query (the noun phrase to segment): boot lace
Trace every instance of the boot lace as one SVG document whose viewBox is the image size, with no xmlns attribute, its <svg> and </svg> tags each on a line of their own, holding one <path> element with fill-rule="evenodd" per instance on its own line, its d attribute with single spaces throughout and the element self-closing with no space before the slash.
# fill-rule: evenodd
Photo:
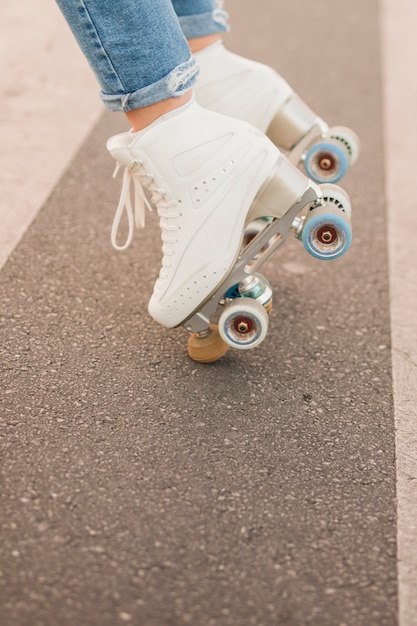
<svg viewBox="0 0 417 626">
<path fill-rule="evenodd" d="M 117 250 L 122 251 L 128 248 L 132 240 L 135 226 L 140 229 L 145 227 L 146 208 L 152 212 L 151 202 L 156 206 L 160 220 L 160 224 L 162 231 L 163 251 L 164 255 L 162 265 L 161 278 L 164 274 L 164 268 L 168 269 L 171 265 L 168 258 L 174 254 L 173 246 L 177 241 L 174 234 L 179 228 L 177 220 L 181 213 L 174 210 L 178 205 L 178 201 L 170 201 L 166 199 L 167 192 L 156 185 L 153 175 L 147 172 L 142 161 L 136 161 L 124 168 L 122 187 L 119 201 L 114 218 L 111 231 L 111 244 Z M 118 232 L 122 218 L 126 211 L 128 226 L 128 232 L 125 243 L 121 245 L 117 242 Z M 144 188 L 148 189 L 152 194 L 150 203 L 145 195 Z M 122 166 L 118 161 L 113 177 L 116 177 Z M 133 183 L 133 195 L 131 188 Z M 134 201 L 132 206 L 132 194 Z"/>
</svg>

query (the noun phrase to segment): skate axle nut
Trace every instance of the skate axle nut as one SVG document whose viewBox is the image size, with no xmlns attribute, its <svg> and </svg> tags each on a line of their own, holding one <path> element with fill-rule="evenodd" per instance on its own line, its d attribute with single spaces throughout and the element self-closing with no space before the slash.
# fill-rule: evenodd
<svg viewBox="0 0 417 626">
<path fill-rule="evenodd" d="M 253 327 L 253 323 L 250 318 L 246 317 L 239 317 L 234 320 L 234 328 L 238 333 L 245 334 L 250 333 Z"/>
<path fill-rule="evenodd" d="M 320 228 L 317 233 L 317 238 L 321 243 L 325 244 L 329 244 L 333 243 L 336 239 L 337 237 L 337 233 L 335 229 L 329 226 L 325 226 L 321 228 Z"/>
<path fill-rule="evenodd" d="M 324 171 L 331 171 L 335 166 L 335 161 L 331 154 L 326 154 L 321 157 L 321 158 L 319 162 L 319 167 Z"/>
</svg>

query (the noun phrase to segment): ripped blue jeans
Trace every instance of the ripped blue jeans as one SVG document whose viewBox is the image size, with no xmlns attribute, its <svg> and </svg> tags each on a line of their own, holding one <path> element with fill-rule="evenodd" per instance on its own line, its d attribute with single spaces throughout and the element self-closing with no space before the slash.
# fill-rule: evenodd
<svg viewBox="0 0 417 626">
<path fill-rule="evenodd" d="M 101 88 L 101 97 L 107 109 L 114 111 L 127 111 L 155 103 L 168 98 L 181 96 L 193 86 L 198 70 L 186 39 L 227 31 L 227 15 L 222 8 L 223 3 L 217 0 L 56 0 L 81 49 L 95 74 Z"/>
</svg>

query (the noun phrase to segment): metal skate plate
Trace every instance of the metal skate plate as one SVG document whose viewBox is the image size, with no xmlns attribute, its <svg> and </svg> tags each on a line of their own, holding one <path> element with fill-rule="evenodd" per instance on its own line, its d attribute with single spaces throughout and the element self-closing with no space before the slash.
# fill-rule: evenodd
<svg viewBox="0 0 417 626">
<path fill-rule="evenodd" d="M 212 294 L 195 313 L 181 324 L 190 332 L 202 332 L 208 328 L 214 315 L 224 304 L 224 295 L 228 290 L 251 274 L 257 271 L 286 240 L 292 228 L 295 218 L 308 206 L 321 200 L 317 195 L 317 187 L 310 183 L 306 190 L 296 203 L 280 218 L 273 218 L 240 252 L 232 269 Z"/>
</svg>

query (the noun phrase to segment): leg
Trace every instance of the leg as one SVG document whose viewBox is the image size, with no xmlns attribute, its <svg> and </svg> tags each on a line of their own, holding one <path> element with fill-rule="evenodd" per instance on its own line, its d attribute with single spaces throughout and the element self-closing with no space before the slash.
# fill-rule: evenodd
<svg viewBox="0 0 417 626">
<path fill-rule="evenodd" d="M 178 106 L 177 100 L 189 92 L 198 71 L 187 42 L 179 26 L 177 17 L 169 0 L 139 0 L 124 0 L 116 2 L 103 2 L 99 0 L 56 0 L 79 45 L 95 74 L 101 88 L 101 97 L 107 109 L 128 113 L 137 109 L 143 109 L 156 103 L 167 102 L 161 108 L 165 110 Z M 148 118 L 152 117 L 147 109 L 143 115 Z"/>
<path fill-rule="evenodd" d="M 178 17 L 182 30 L 188 41 L 191 51 L 195 53 L 221 40 L 223 33 L 228 30 L 227 21 L 227 14 L 222 7 L 223 3 L 218 0 L 172 0 L 173 7 Z"/>
</svg>

